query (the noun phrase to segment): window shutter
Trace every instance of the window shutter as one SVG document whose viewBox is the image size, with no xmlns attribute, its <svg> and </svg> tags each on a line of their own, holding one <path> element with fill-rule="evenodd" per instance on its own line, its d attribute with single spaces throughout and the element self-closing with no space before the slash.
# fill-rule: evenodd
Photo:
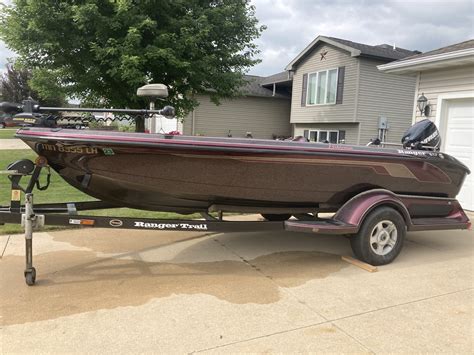
<svg viewBox="0 0 474 355">
<path fill-rule="evenodd" d="M 346 131 L 344 130 L 339 130 L 339 143 L 343 141 L 343 139 L 345 144 L 345 137 Z"/>
<path fill-rule="evenodd" d="M 302 81 L 302 86 L 301 103 L 301 107 L 307 106 L 306 105 L 307 85 L 308 78 L 308 74 L 303 74 Z"/>
<path fill-rule="evenodd" d="M 304 130 L 304 137 L 307 139 L 309 139 L 309 130 Z"/>
<path fill-rule="evenodd" d="M 339 67 L 338 70 L 338 78 L 337 87 L 336 104 L 342 104 L 343 102 L 343 95 L 344 81 L 345 71 L 345 67 Z"/>
</svg>

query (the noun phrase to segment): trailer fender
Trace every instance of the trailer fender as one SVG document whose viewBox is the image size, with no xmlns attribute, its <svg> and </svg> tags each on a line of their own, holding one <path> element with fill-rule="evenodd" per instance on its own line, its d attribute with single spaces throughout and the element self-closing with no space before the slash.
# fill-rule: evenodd
<svg viewBox="0 0 474 355">
<path fill-rule="evenodd" d="M 411 217 L 406 207 L 398 196 L 389 190 L 381 189 L 376 189 L 372 190 L 366 191 L 355 196 L 344 204 L 336 213 L 333 218 L 338 221 L 352 225 L 357 226 L 357 233 L 365 218 L 372 210 L 379 206 L 386 206 L 391 207 L 398 211 L 404 219 L 407 227 L 411 226 Z"/>
</svg>

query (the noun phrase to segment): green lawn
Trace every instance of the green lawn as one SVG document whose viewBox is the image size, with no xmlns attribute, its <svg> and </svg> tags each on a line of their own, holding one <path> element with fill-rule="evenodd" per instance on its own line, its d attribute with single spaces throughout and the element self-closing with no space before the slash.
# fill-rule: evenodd
<svg viewBox="0 0 474 355">
<path fill-rule="evenodd" d="M 3 129 L 0 129 L 0 139 L 13 139 L 14 137 L 14 135 L 17 130 L 17 128 L 7 128 Z"/>
<path fill-rule="evenodd" d="M 51 184 L 47 191 L 42 191 L 34 190 L 34 203 L 65 202 L 89 201 L 94 199 L 89 196 L 70 186 L 56 173 L 52 170 Z M 172 218 L 181 219 L 198 218 L 199 214 L 185 216 L 173 213 L 145 211 L 125 208 L 116 208 L 118 209 L 101 210 L 86 212 L 80 214 L 110 216 L 133 217 L 152 218 Z M 8 164 L 19 159 L 29 159 L 34 161 L 36 155 L 33 151 L 25 150 L 0 150 L 0 170 L 5 170 Z M 10 201 L 10 183 L 6 175 L 0 175 L 0 205 L 9 205 Z M 0 234 L 21 233 L 23 229 L 19 225 L 7 225 L 0 226 Z M 47 227 L 47 229 L 58 229 L 58 227 Z M 43 185 L 45 176 L 42 176 L 41 180 Z"/>
</svg>

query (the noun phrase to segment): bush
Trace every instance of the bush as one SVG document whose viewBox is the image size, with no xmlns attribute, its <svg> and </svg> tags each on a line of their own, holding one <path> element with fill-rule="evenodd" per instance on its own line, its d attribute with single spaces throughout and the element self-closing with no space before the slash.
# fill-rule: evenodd
<svg viewBox="0 0 474 355">
<path fill-rule="evenodd" d="M 132 124 L 120 125 L 119 127 L 119 131 L 124 132 L 135 132 L 135 124 L 131 123 Z"/>
</svg>

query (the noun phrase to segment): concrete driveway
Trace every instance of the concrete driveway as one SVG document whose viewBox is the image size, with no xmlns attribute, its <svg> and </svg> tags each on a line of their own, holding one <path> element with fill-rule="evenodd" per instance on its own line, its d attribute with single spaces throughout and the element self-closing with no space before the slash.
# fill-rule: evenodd
<svg viewBox="0 0 474 355">
<path fill-rule="evenodd" d="M 209 235 L 198 233 L 82 229 L 34 234 L 34 262 L 38 272 L 37 286 L 27 287 L 24 282 L 24 236 L 0 236 L 0 296 L 2 321 L 0 344 L 2 353 L 34 352 L 129 353 L 153 352 L 172 353 L 302 352 L 335 353 L 438 352 L 473 353 L 474 260 L 473 231 L 410 233 L 402 253 L 395 262 L 370 273 L 342 261 L 340 255 L 351 255 L 349 243 L 344 237 L 306 235 L 287 232 Z"/>
</svg>

